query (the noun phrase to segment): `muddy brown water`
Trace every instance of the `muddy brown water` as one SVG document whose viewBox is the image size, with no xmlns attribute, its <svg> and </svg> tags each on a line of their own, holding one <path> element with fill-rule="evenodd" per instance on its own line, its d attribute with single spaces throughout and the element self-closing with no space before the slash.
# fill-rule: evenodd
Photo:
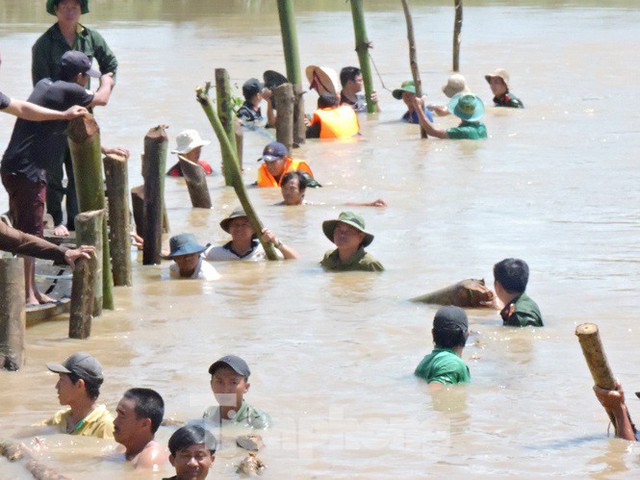
<svg viewBox="0 0 640 480">
<path fill-rule="evenodd" d="M 157 389 L 166 400 L 168 417 L 197 418 L 212 401 L 206 367 L 221 355 L 234 352 L 248 360 L 253 372 L 248 400 L 271 413 L 276 425 L 264 433 L 266 478 L 538 477 L 562 474 L 570 478 L 625 478 L 638 468 L 638 448 L 606 437 L 606 417 L 591 393 L 591 381 L 573 332 L 582 321 L 599 323 L 611 365 L 630 393 L 640 389 L 637 319 L 640 272 L 637 153 L 640 147 L 640 71 L 637 45 L 638 5 L 634 1 L 600 2 L 465 2 L 461 65 L 470 85 L 487 103 L 486 123 L 490 138 L 483 142 L 420 141 L 416 127 L 397 123 L 404 109 L 374 78 L 384 112 L 361 119 L 363 139 L 336 143 L 310 141 L 295 154 L 309 162 L 324 188 L 306 193 L 313 206 L 287 208 L 272 206 L 281 199 L 277 190 L 251 190 L 250 195 L 265 223 L 302 254 L 300 261 L 263 264 L 218 264 L 222 280 L 211 283 L 165 281 L 167 265 L 135 268 L 133 289 L 116 289 L 116 309 L 95 320 L 90 340 L 69 340 L 64 320 L 41 325 L 27 331 L 28 364 L 18 373 L 0 373 L 0 429 L 2 437 L 22 438 L 26 427 L 58 409 L 53 376 L 45 371 L 44 362 L 59 361 L 76 350 L 90 350 L 104 365 L 107 377 L 100 398 L 113 408 L 126 387 L 145 386 Z M 285 70 L 274 1 L 92 1 L 92 13 L 82 20 L 102 33 L 121 61 L 118 82 L 109 107 L 96 110 L 104 144 L 131 149 L 130 186 L 138 184 L 143 137 L 150 127 L 166 122 L 172 143 L 180 130 L 193 127 L 212 142 L 202 153 L 219 171 L 219 148 L 192 91 L 213 76 L 214 67 L 227 67 L 235 86 L 267 69 Z M 474 383 L 432 397 L 411 372 L 431 347 L 429 330 L 436 307 L 409 303 L 406 299 L 469 277 L 491 279 L 492 264 L 508 255 L 525 258 L 531 267 L 530 294 L 540 304 L 547 326 L 541 330 L 502 328 L 496 312 L 469 310 L 473 334 L 464 353 Z M 331 245 L 321 233 L 321 221 L 338 215 L 346 201 L 385 199 L 388 209 L 356 208 L 376 237 L 369 250 L 388 268 L 382 275 L 322 273 L 317 262 Z M 301 65 L 356 65 L 350 11 L 343 0 L 296 2 Z M 53 20 L 36 1 L 3 0 L 0 4 L 1 91 L 18 99 L 30 93 L 30 47 Z M 440 89 L 450 71 L 452 2 L 412 2 L 424 87 L 432 103 L 445 101 Z M 114 443 L 59 435 L 46 435 L 42 459 L 74 479 L 150 478 L 150 473 L 136 474 L 120 462 L 104 461 Z M 375 62 L 389 89 L 409 77 L 405 24 L 399 2 L 368 2 L 367 24 Z M 203 242 L 221 243 L 227 239 L 217 223 L 237 203 L 219 175 L 209 180 L 214 209 L 192 211 L 183 180 L 166 179 L 166 200 L 173 233 L 192 231 Z M 483 74 L 501 66 L 511 71 L 513 92 L 524 100 L 526 110 L 495 110 Z M 214 478 L 235 478 L 233 465 L 241 458 L 227 433 L 213 469 Z M 253 181 L 266 136 L 248 132 L 245 141 L 245 179 Z M 0 478 L 27 478 L 21 470 L 0 460 Z M 0 117 L 0 145 L 4 151 L 14 121 Z M 628 395 L 632 415 L 640 416 L 640 402 Z M 158 437 L 165 441 L 172 431 L 162 427 Z M 436 122 L 447 127 L 456 122 L 446 117 Z M 306 106 L 310 111 L 316 97 L 309 93 Z"/>
</svg>

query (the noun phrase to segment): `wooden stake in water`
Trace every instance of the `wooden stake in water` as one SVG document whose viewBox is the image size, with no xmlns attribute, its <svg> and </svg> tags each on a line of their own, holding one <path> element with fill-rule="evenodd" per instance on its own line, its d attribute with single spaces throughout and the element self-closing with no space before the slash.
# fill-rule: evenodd
<svg viewBox="0 0 640 480">
<path fill-rule="evenodd" d="M 459 72 L 459 57 L 461 41 L 461 33 L 463 18 L 463 4 L 462 0 L 455 0 L 455 18 L 454 22 L 453 43 L 453 71 Z"/>
<path fill-rule="evenodd" d="M 97 268 L 97 259 L 92 255 L 90 259 L 82 258 L 76 260 L 73 276 L 70 311 L 69 328 L 69 338 L 84 339 L 90 337 L 93 316 L 94 298 Z"/>
<path fill-rule="evenodd" d="M 409 50 L 410 66 L 414 83 L 415 90 L 415 94 L 418 98 L 422 98 L 423 93 L 422 92 L 421 80 L 417 58 L 417 53 L 415 41 L 412 17 L 407 0 L 402 0 L 402 3 L 407 26 L 407 34 L 409 46 Z M 421 138 L 427 138 L 427 132 L 420 126 Z"/>
<path fill-rule="evenodd" d="M 369 53 L 368 51 L 371 46 L 367 36 L 364 14 L 363 0 L 351 0 L 351 7 L 354 26 L 356 49 L 358 55 L 360 67 L 363 79 L 367 104 L 367 109 L 368 113 L 375 113 L 377 110 L 377 105 L 370 99 L 373 92 L 372 74 L 369 59 Z"/>
<path fill-rule="evenodd" d="M 164 189 L 164 174 L 166 167 L 166 158 L 168 146 L 168 139 L 166 133 L 166 126 L 160 125 L 149 130 L 144 140 L 144 157 L 143 166 L 144 188 L 144 197 L 143 236 L 144 240 L 143 255 L 143 265 L 159 264 L 161 260 L 162 229 Z"/>
<path fill-rule="evenodd" d="M 294 120 L 294 110 L 295 98 L 292 85 L 288 83 L 284 83 L 274 89 L 274 97 L 277 107 L 276 130 L 276 135 L 277 141 L 285 145 L 290 152 L 294 142 L 293 128 Z"/>
<path fill-rule="evenodd" d="M 0 368 L 12 371 L 20 369 L 24 363 L 25 345 L 24 341 L 26 324 L 25 297 L 24 263 L 22 258 L 0 258 Z"/>
<path fill-rule="evenodd" d="M 75 218 L 76 226 L 76 240 L 79 245 L 90 245 L 95 247 L 95 255 L 97 260 L 96 283 L 93 292 L 93 308 L 92 313 L 94 318 L 102 314 L 104 289 L 101 281 L 102 275 L 101 269 L 103 265 L 104 247 L 103 238 L 101 234 L 102 229 L 105 219 L 105 209 L 79 213 Z"/>
<path fill-rule="evenodd" d="M 179 154 L 179 164 L 187 185 L 192 205 L 195 208 L 204 208 L 209 209 L 212 205 L 206 179 L 206 174 L 202 166 L 197 163 L 191 161 Z"/>
<path fill-rule="evenodd" d="M 231 144 L 215 111 L 208 95 L 209 85 L 204 88 L 200 88 L 196 89 L 196 96 L 212 126 L 221 145 L 221 149 L 226 150 L 226 155 L 222 157 L 233 159 L 223 166 L 232 174 L 233 180 L 233 187 L 246 214 L 254 230 L 260 236 L 263 226 L 258 217 L 249 199 L 243 182 L 239 164 L 236 157 L 236 153 L 232 148 Z M 265 251 L 266 255 L 269 260 L 279 260 L 274 247 L 270 242 L 264 242 L 260 239 Z"/>
</svg>

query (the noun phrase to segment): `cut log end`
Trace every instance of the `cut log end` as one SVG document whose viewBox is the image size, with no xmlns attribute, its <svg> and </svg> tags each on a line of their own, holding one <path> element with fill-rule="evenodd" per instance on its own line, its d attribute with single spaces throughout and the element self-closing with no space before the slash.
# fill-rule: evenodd
<svg viewBox="0 0 640 480">
<path fill-rule="evenodd" d="M 576 336 L 589 335 L 593 335 L 598 333 L 598 328 L 596 324 L 589 323 L 585 323 L 577 326 L 575 332 Z"/>
<path fill-rule="evenodd" d="M 154 140 L 160 142 L 164 141 L 168 141 L 168 137 L 165 130 L 169 128 L 167 125 L 159 125 L 152 128 L 146 133 L 145 139 Z"/>
<path fill-rule="evenodd" d="M 113 153 L 115 154 L 111 154 L 105 155 L 104 160 L 109 160 L 109 161 L 125 163 L 127 162 L 128 158 L 124 156 L 120 155 Z"/>
<path fill-rule="evenodd" d="M 67 131 L 67 135 L 73 142 L 81 144 L 87 140 L 100 132 L 99 126 L 92 115 L 83 115 L 85 116 L 78 117 L 70 122 Z"/>
</svg>

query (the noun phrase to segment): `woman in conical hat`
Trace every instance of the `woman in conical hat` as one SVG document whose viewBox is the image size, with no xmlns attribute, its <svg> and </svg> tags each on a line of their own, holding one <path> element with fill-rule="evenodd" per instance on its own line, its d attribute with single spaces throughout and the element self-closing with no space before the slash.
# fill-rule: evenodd
<svg viewBox="0 0 640 480">
<path fill-rule="evenodd" d="M 305 70 L 306 75 L 311 89 L 315 89 L 319 95 L 330 94 L 337 97 L 339 92 L 337 88 L 340 85 L 339 78 L 336 71 L 328 67 L 322 67 L 314 65 L 310 65 Z"/>
</svg>

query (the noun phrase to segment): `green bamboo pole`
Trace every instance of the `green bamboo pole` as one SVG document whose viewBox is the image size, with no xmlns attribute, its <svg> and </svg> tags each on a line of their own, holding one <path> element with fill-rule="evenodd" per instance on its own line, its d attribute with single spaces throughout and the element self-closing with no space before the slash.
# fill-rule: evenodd
<svg viewBox="0 0 640 480">
<path fill-rule="evenodd" d="M 463 17 L 463 5 L 462 0 L 455 0 L 455 17 L 454 22 L 453 45 L 453 71 L 459 72 L 459 57 L 461 41 L 461 33 Z"/>
<path fill-rule="evenodd" d="M 367 109 L 368 113 L 375 113 L 377 110 L 377 105 L 370 99 L 373 92 L 372 74 L 369 59 L 369 55 L 368 51 L 371 46 L 370 42 L 368 41 L 364 16 L 363 0 L 351 0 L 351 6 L 354 28 L 356 47 L 363 79 L 367 104 Z"/>
<path fill-rule="evenodd" d="M 85 115 L 71 121 L 67 130 L 68 141 L 72 158 L 74 176 L 77 180 L 76 185 L 76 191 L 80 212 L 105 209 L 104 179 L 102 173 L 102 165 L 100 135 L 99 126 L 92 115 Z M 103 308 L 114 310 L 113 287 L 113 282 L 106 215 L 103 221 L 103 261 L 102 268 L 103 290 Z"/>
<path fill-rule="evenodd" d="M 418 98 L 422 98 L 422 90 L 420 73 L 417 58 L 417 53 L 412 17 L 407 0 L 402 0 L 402 3 L 407 26 L 407 33 L 409 48 L 410 66 L 415 88 L 415 94 Z M 427 132 L 420 126 L 421 138 L 427 138 Z"/>
<path fill-rule="evenodd" d="M 237 151 L 235 131 L 235 116 L 231 99 L 228 73 L 226 69 L 215 69 L 216 96 L 217 106 L 217 112 L 225 131 L 234 151 Z M 224 169 L 225 186 L 233 186 L 233 178 L 231 173 Z M 223 164 L 227 163 L 223 157 Z M 225 153 L 223 150 L 222 154 L 224 158 Z"/>
<path fill-rule="evenodd" d="M 304 108 L 304 90 L 302 86 L 302 76 L 300 66 L 297 36 L 294 18 L 293 4 L 293 0 L 278 0 L 278 9 L 286 68 L 288 81 L 292 84 L 295 96 L 293 132 L 294 142 L 297 146 L 306 142 L 306 128 L 304 124 L 305 115 Z"/>
<path fill-rule="evenodd" d="M 232 160 L 223 165 L 226 171 L 231 172 L 233 179 L 233 186 L 241 204 L 255 232 L 257 232 L 264 249 L 269 260 L 279 260 L 274 247 L 270 242 L 263 242 L 260 233 L 263 227 L 248 197 L 243 181 L 236 152 L 232 147 L 228 137 L 220 120 L 214 109 L 208 94 L 210 86 L 208 83 L 204 88 L 200 87 L 196 88 L 196 98 L 201 105 L 213 128 L 220 143 L 222 150 L 226 152 L 222 159 L 228 158 Z"/>
</svg>

